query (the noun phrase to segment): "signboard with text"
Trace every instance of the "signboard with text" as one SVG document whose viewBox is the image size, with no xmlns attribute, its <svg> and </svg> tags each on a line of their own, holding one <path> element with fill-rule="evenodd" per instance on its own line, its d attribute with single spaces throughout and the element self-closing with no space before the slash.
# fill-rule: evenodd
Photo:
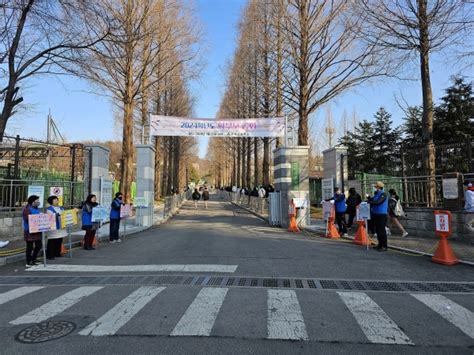
<svg viewBox="0 0 474 355">
<path fill-rule="evenodd" d="M 28 215 L 28 219 L 29 231 L 31 233 L 45 232 L 49 231 L 56 230 L 56 215 L 49 213 L 41 213 L 39 214 L 34 214 Z"/>
<path fill-rule="evenodd" d="M 77 211 L 73 209 L 69 210 L 67 210 L 63 211 L 60 217 L 61 223 L 61 228 L 65 228 L 70 226 L 77 225 L 78 223 Z"/>
<path fill-rule="evenodd" d="M 452 216 L 450 212 L 448 211 L 444 211 L 436 210 L 438 211 L 434 211 L 435 219 L 435 229 L 436 235 L 441 236 L 447 236 L 451 235 L 452 232 L 451 227 Z"/>
<path fill-rule="evenodd" d="M 131 204 L 124 204 L 126 205 L 122 205 L 120 211 L 120 218 L 127 218 L 132 216 L 133 215 L 133 211 L 132 206 Z"/>
<path fill-rule="evenodd" d="M 333 210 L 334 204 L 332 201 L 324 201 L 322 202 L 323 212 L 323 218 L 324 220 L 328 220 L 331 216 Z"/>
<path fill-rule="evenodd" d="M 148 207 L 149 203 L 148 199 L 144 197 L 136 197 L 134 200 L 134 206 L 139 208 L 143 208 Z"/>
<path fill-rule="evenodd" d="M 327 178 L 329 179 L 322 179 L 322 199 L 325 200 L 331 199 L 334 195 L 334 180 L 331 178 Z"/>
<path fill-rule="evenodd" d="M 92 209 L 92 221 L 95 222 L 103 222 L 108 221 L 109 217 L 109 208 L 102 206 L 97 206 Z"/>
<path fill-rule="evenodd" d="M 363 203 L 359 204 L 357 211 L 357 220 L 359 221 L 366 220 L 370 220 L 371 216 L 370 215 L 370 204 L 366 202 L 361 202 Z"/>
<path fill-rule="evenodd" d="M 31 186 L 28 186 L 28 197 L 34 195 L 39 196 L 40 205 L 37 207 L 41 208 L 43 207 L 44 199 L 44 186 L 33 185 L 29 185 Z"/>
</svg>

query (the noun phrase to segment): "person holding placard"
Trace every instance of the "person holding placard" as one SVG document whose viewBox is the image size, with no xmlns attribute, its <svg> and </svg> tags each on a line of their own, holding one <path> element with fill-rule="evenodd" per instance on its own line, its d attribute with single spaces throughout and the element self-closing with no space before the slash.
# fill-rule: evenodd
<svg viewBox="0 0 474 355">
<path fill-rule="evenodd" d="M 121 242 L 121 240 L 119 237 L 120 220 L 121 218 L 120 214 L 121 206 L 124 205 L 123 200 L 123 195 L 121 192 L 117 192 L 114 199 L 111 204 L 110 219 L 110 232 L 109 237 L 110 243 Z"/>
<path fill-rule="evenodd" d="M 91 194 L 87 198 L 83 205 L 82 210 L 82 229 L 86 231 L 84 238 L 84 250 L 94 250 L 93 243 L 96 233 L 98 227 L 98 223 L 92 221 L 92 211 L 94 207 L 98 206 L 98 203 L 96 201 L 96 195 Z"/>
<path fill-rule="evenodd" d="M 56 217 L 56 230 L 47 232 L 48 239 L 47 246 L 47 250 L 46 254 L 48 259 L 52 260 L 56 257 L 61 257 L 61 247 L 63 242 L 63 238 L 67 235 L 67 229 L 61 229 L 61 221 L 60 217 L 64 210 L 63 208 L 59 206 L 59 198 L 55 195 L 51 195 L 47 200 L 49 205 L 50 205 L 47 209 L 47 213 L 54 214 Z"/>
<path fill-rule="evenodd" d="M 26 243 L 26 267 L 30 267 L 38 264 L 37 260 L 37 256 L 42 247 L 42 232 L 34 233 L 30 233 L 28 215 L 35 215 L 41 213 L 38 207 L 40 206 L 40 197 L 36 195 L 31 195 L 28 199 L 27 205 L 24 207 L 22 215 L 23 219 L 24 238 Z"/>
</svg>

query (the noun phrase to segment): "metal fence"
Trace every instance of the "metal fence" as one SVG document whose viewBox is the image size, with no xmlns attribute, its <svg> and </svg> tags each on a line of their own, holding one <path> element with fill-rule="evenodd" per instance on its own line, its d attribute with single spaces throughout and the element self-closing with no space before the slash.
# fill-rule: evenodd
<svg viewBox="0 0 474 355">
<path fill-rule="evenodd" d="M 233 192 L 220 191 L 219 196 L 229 201 L 236 203 L 236 204 L 255 212 L 263 216 L 268 217 L 269 213 L 269 200 L 266 198 L 261 198 Z"/>
<path fill-rule="evenodd" d="M 190 199 L 192 193 L 191 191 L 187 191 L 180 194 L 165 197 L 165 200 L 163 212 L 163 218 L 174 215 L 183 204 L 186 200 Z"/>
</svg>

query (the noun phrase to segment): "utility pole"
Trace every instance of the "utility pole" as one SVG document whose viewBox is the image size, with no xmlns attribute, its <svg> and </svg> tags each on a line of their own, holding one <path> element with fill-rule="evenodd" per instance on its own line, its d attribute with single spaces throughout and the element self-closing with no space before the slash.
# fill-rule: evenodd
<svg viewBox="0 0 474 355">
<path fill-rule="evenodd" d="M 50 167 L 50 162 L 51 158 L 50 153 L 50 148 L 49 144 L 51 143 L 51 133 L 52 127 L 51 123 L 52 119 L 51 115 L 51 111 L 49 108 L 49 112 L 47 118 L 47 135 L 46 144 L 47 142 L 46 149 L 46 167 L 45 165 L 46 171 L 49 171 Z"/>
</svg>

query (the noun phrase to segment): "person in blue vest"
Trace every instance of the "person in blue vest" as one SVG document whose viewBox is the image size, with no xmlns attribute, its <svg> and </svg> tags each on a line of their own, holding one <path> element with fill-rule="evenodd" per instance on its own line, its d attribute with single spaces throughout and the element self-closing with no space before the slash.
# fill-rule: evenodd
<svg viewBox="0 0 474 355">
<path fill-rule="evenodd" d="M 376 189 L 375 193 L 373 197 L 369 198 L 368 202 L 371 207 L 371 218 L 375 231 L 378 240 L 378 244 L 376 248 L 379 251 L 387 251 L 387 234 L 386 229 L 388 208 L 388 204 L 389 200 L 384 190 L 384 183 L 379 181 L 375 183 L 374 188 Z"/>
<path fill-rule="evenodd" d="M 60 219 L 60 215 L 63 213 L 64 209 L 59 206 L 59 201 L 58 197 L 53 195 L 49 197 L 47 201 L 50 206 L 48 207 L 46 212 L 52 214 L 56 215 L 56 230 L 47 232 L 48 239 L 46 253 L 47 258 L 52 260 L 56 257 L 61 257 L 61 250 L 63 239 L 67 234 L 67 229 L 61 229 Z"/>
<path fill-rule="evenodd" d="M 121 192 L 117 192 L 114 199 L 111 204 L 110 221 L 110 232 L 109 237 L 110 243 L 121 242 L 121 239 L 119 238 L 120 218 L 121 220 L 120 214 L 120 210 L 122 205 L 124 205 L 123 200 L 123 195 Z"/>
<path fill-rule="evenodd" d="M 39 214 L 41 213 L 39 209 L 40 203 L 40 197 L 36 195 L 31 195 L 28 199 L 27 204 L 24 208 L 22 213 L 23 223 L 24 237 L 26 244 L 26 267 L 28 268 L 38 264 L 37 258 L 38 254 L 42 247 L 42 233 L 30 233 L 29 226 L 28 216 L 31 215 Z"/>
<path fill-rule="evenodd" d="M 98 223 L 92 221 L 92 209 L 99 205 L 96 201 L 96 195 L 90 194 L 87 198 L 82 207 L 82 229 L 86 231 L 84 238 L 84 250 L 94 250 L 93 244 L 96 233 L 98 227 Z"/>
</svg>

